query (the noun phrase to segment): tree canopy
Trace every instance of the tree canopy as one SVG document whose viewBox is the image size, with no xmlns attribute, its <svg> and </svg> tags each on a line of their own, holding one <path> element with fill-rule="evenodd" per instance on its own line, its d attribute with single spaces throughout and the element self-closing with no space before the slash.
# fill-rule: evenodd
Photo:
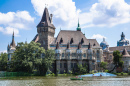
<svg viewBox="0 0 130 86">
<path fill-rule="evenodd" d="M 7 53 L 1 53 L 0 56 L 0 71 L 6 71 L 7 69 L 7 65 L 8 57 Z"/>
<path fill-rule="evenodd" d="M 46 72 L 48 68 L 50 68 L 52 64 L 54 59 L 54 54 L 55 54 L 52 50 L 48 50 L 44 51 L 46 50 L 42 48 L 44 47 L 40 47 L 40 43 L 36 43 L 32 41 L 33 42 L 28 43 L 30 44 L 26 43 L 22 43 L 24 42 L 18 43 L 18 46 L 17 46 L 15 51 L 13 55 L 12 61 L 10 62 L 12 67 L 11 66 L 12 70 L 12 71 L 19 72 L 25 72 L 32 73 L 35 69 L 38 73 L 39 71 L 39 74 L 44 73 Z"/>
<path fill-rule="evenodd" d="M 106 62 L 101 62 L 100 67 L 104 70 L 105 70 L 108 63 Z"/>
<path fill-rule="evenodd" d="M 116 66 L 122 67 L 124 62 L 122 60 L 122 56 L 118 50 L 117 50 L 113 52 L 113 57 L 114 55 L 113 61 Z"/>
</svg>

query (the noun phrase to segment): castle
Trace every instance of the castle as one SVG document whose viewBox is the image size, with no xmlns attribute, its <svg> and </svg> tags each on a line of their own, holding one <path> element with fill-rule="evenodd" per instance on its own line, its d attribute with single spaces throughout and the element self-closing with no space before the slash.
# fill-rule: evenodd
<svg viewBox="0 0 130 86">
<path fill-rule="evenodd" d="M 54 62 L 52 71 L 55 72 L 57 70 L 59 70 L 59 73 L 64 73 L 65 70 L 68 74 L 70 70 L 71 72 L 73 68 L 75 69 L 77 68 L 77 64 L 82 65 L 82 64 L 86 64 L 88 65 L 88 69 L 89 71 L 96 70 L 100 70 L 100 68 L 99 63 L 103 61 L 102 54 L 103 54 L 102 49 L 96 40 L 97 39 L 87 39 L 83 33 L 81 31 L 80 25 L 78 22 L 78 26 L 76 30 L 75 31 L 69 30 L 61 30 L 55 39 L 55 36 L 54 38 L 55 30 L 56 29 L 52 22 L 52 13 L 49 17 L 49 13 L 47 8 L 45 8 L 44 11 L 43 15 L 41 20 L 37 26 L 37 32 L 38 34 L 34 37 L 33 41 L 36 42 L 40 43 L 43 48 L 47 50 L 48 49 L 56 50 L 55 51 L 56 56 L 55 54 L 56 61 Z"/>
</svg>

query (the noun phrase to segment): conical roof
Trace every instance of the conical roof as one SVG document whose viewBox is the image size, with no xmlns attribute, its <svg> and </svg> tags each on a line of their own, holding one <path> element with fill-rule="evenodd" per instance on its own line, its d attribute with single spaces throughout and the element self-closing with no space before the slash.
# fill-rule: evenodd
<svg viewBox="0 0 130 86">
<path fill-rule="evenodd" d="M 37 26 L 38 27 L 50 27 L 55 28 L 53 24 L 51 24 L 51 22 L 48 10 L 45 6 L 44 12 L 42 18 L 40 22 Z"/>
<path fill-rule="evenodd" d="M 81 31 L 81 27 L 80 26 L 79 21 L 78 19 L 78 24 L 77 31 Z"/>
<path fill-rule="evenodd" d="M 129 53 L 127 52 L 126 48 L 125 48 L 122 53 L 123 57 L 130 57 Z"/>
<path fill-rule="evenodd" d="M 71 48 L 70 47 L 70 43 L 68 41 L 67 45 L 67 49 Z"/>
<path fill-rule="evenodd" d="M 57 42 L 56 47 L 56 49 L 59 49 L 59 42 Z"/>
<path fill-rule="evenodd" d="M 14 31 L 12 37 L 12 41 L 10 45 L 10 46 L 15 47 L 16 47 L 14 39 Z"/>
<path fill-rule="evenodd" d="M 78 48 L 79 50 L 81 47 L 81 43 L 79 41 Z"/>
</svg>

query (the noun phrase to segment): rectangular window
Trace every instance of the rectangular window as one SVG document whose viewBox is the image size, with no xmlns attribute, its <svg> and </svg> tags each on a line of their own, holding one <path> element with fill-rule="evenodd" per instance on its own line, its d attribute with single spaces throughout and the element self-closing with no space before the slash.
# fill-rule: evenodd
<svg viewBox="0 0 130 86">
<path fill-rule="evenodd" d="M 86 57 L 86 53 L 84 53 L 84 57 Z"/>
<path fill-rule="evenodd" d="M 60 68 L 62 68 L 62 63 L 60 63 Z"/>
<path fill-rule="evenodd" d="M 64 57 L 64 53 L 62 53 L 62 57 Z"/>
<path fill-rule="evenodd" d="M 71 68 L 73 68 L 73 63 L 71 63 Z"/>
<path fill-rule="evenodd" d="M 64 68 L 67 68 L 67 63 L 64 63 Z"/>
<path fill-rule="evenodd" d="M 77 63 L 74 63 L 74 68 L 77 68 Z"/>
</svg>

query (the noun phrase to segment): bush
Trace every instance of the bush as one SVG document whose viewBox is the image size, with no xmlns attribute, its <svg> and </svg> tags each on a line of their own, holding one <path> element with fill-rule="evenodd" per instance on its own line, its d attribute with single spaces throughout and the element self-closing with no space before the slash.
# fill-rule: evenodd
<svg viewBox="0 0 130 86">
<path fill-rule="evenodd" d="M 110 70 L 106 70 L 104 71 L 108 73 L 109 71 Z"/>
<path fill-rule="evenodd" d="M 121 71 L 121 75 L 124 75 L 123 71 L 122 73 Z"/>
<path fill-rule="evenodd" d="M 93 70 L 89 72 L 91 73 L 89 74 L 92 74 L 96 71 Z"/>
<path fill-rule="evenodd" d="M 130 72 L 128 72 L 128 75 L 130 75 Z"/>
</svg>

